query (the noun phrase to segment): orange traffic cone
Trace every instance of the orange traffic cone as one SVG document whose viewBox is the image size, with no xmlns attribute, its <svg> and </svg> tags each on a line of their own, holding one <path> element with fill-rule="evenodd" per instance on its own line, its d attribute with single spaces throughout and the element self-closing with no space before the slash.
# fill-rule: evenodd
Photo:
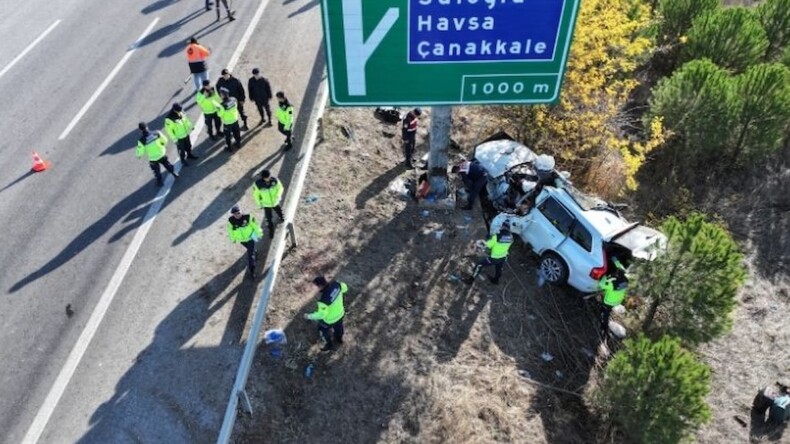
<svg viewBox="0 0 790 444">
<path fill-rule="evenodd" d="M 47 163 L 43 160 L 37 152 L 33 151 L 33 162 L 32 171 L 36 172 L 40 172 L 46 170 L 48 167 Z"/>
</svg>

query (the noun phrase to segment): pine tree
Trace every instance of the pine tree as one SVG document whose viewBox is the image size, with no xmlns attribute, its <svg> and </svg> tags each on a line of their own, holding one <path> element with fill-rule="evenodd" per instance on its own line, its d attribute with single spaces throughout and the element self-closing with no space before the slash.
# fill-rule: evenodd
<svg viewBox="0 0 790 444">
<path fill-rule="evenodd" d="M 696 428 L 710 419 L 710 410 L 704 399 L 710 391 L 711 373 L 708 367 L 697 360 L 693 354 L 682 348 L 679 341 L 665 336 L 654 342 L 643 336 L 625 341 L 624 348 L 617 352 L 606 368 L 603 380 L 595 395 L 595 400 L 603 408 L 620 431 L 631 441 L 646 444 L 665 444 L 676 443 L 689 436 Z"/>
<path fill-rule="evenodd" d="M 765 61 L 771 61 L 779 60 L 782 55 L 784 50 L 790 46 L 790 0 L 768 0 L 757 7 L 757 14 L 764 29 L 769 42 L 769 46 L 765 54 Z"/>
<path fill-rule="evenodd" d="M 719 0 L 662 0 L 658 3 L 657 12 L 659 16 L 658 34 L 657 38 L 659 45 L 673 45 L 679 42 L 683 36 L 685 36 L 691 26 L 694 19 L 705 13 L 715 11 L 719 6 Z"/>
<path fill-rule="evenodd" d="M 688 34 L 688 41 L 685 47 L 685 60 L 708 58 L 721 67 L 738 72 L 743 72 L 750 66 L 762 61 L 769 46 L 769 42 L 765 31 L 753 10 L 742 7 L 720 9 L 706 13 L 694 19 Z"/>
<path fill-rule="evenodd" d="M 693 214 L 686 221 L 671 217 L 662 224 L 662 230 L 668 237 L 667 251 L 654 261 L 638 264 L 632 292 L 647 299 L 650 303 L 643 321 L 643 332 L 672 335 L 691 345 L 706 342 L 728 331 L 732 324 L 731 313 L 736 305 L 736 294 L 747 277 L 741 254 L 736 243 L 721 226 L 708 222 L 702 214 Z"/>
</svg>

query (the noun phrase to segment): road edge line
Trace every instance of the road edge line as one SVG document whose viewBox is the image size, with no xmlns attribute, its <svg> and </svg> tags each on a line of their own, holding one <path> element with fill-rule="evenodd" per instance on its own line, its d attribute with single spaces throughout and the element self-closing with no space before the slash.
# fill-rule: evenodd
<svg viewBox="0 0 790 444">
<path fill-rule="evenodd" d="M 58 19 L 52 24 L 41 34 L 32 42 L 19 54 L 4 68 L 0 72 L 0 79 L 17 63 L 41 41 L 63 20 Z"/>
</svg>

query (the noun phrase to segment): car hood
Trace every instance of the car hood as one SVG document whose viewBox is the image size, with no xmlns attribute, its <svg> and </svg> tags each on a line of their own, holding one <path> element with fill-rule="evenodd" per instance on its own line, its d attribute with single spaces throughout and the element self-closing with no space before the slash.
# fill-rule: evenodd
<svg viewBox="0 0 790 444">
<path fill-rule="evenodd" d="M 498 177 L 502 175 L 511 168 L 516 165 L 534 161 L 537 156 L 535 153 L 521 143 L 511 140 L 496 140 L 479 144 L 475 149 L 474 156 L 491 177 Z"/>
</svg>

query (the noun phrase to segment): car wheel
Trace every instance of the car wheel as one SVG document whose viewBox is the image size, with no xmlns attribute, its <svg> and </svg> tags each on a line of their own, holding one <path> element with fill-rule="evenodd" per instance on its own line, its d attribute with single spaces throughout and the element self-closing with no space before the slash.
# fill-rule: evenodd
<svg viewBox="0 0 790 444">
<path fill-rule="evenodd" d="M 539 270 L 543 277 L 550 283 L 556 285 L 561 285 L 566 283 L 568 278 L 568 268 L 564 260 L 554 252 L 547 252 L 541 258 L 539 264 Z"/>
</svg>

